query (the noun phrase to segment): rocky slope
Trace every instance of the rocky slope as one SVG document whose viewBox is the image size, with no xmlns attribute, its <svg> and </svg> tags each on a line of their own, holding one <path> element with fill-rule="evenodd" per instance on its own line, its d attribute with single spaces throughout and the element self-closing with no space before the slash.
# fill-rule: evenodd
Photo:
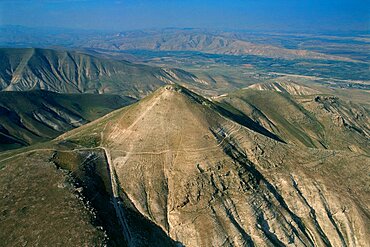
<svg viewBox="0 0 370 247">
<path fill-rule="evenodd" d="M 187 72 L 177 69 L 163 69 L 144 65 L 134 64 L 124 61 L 117 61 L 100 58 L 76 52 L 33 48 L 19 49 L 8 49 L 2 48 L 0 51 L 0 90 L 5 91 L 18 91 L 35 90 L 39 89 L 62 93 L 111 93 L 134 97 L 138 98 L 146 95 L 161 86 L 166 84 L 186 82 L 190 84 L 197 84 L 201 83 L 197 77 Z"/>
<path fill-rule="evenodd" d="M 106 241 L 106 232 L 100 227 L 100 223 L 96 221 L 96 212 L 84 198 L 76 180 L 64 170 L 59 169 L 51 160 L 53 156 L 53 152 L 46 149 L 42 150 L 36 150 L 36 151 L 19 155 L 12 154 L 6 162 L 1 157 L 0 166 L 0 194 L 1 198 L 0 203 L 0 240 L 1 246 L 103 246 Z M 100 190 L 105 190 L 102 186 Z"/>
<path fill-rule="evenodd" d="M 48 159 L 61 169 L 71 171 L 71 176 L 79 179 L 83 196 L 97 212 L 96 220 L 106 233 L 109 245 L 132 246 L 336 246 L 369 246 L 369 182 L 367 178 L 369 157 L 351 152 L 311 149 L 285 144 L 253 121 L 240 124 L 232 120 L 233 116 L 229 110 L 213 103 L 186 89 L 178 86 L 165 86 L 136 104 L 114 111 L 104 117 L 58 137 L 48 148 L 54 154 Z M 39 151 L 20 151 L 0 155 L 1 173 L 4 177 L 9 173 L 15 158 L 21 155 L 27 161 L 27 154 Z M 20 219 L 32 220 L 33 215 L 19 215 Z M 112 202 L 108 208 L 103 205 L 109 197 Z M 116 221 L 103 216 L 115 214 Z M 42 240 L 47 237 L 47 233 L 39 235 Z M 1 182 L 5 186 L 15 186 L 7 182 Z M 9 241 L 9 237 L 2 236 L 3 241 Z M 60 235 L 63 240 L 66 232 L 62 231 Z M 15 225 L 7 221 L 11 228 Z M 34 196 L 31 190 L 29 196 Z"/>
<path fill-rule="evenodd" d="M 273 91 L 290 94 L 293 95 L 311 95 L 320 93 L 319 91 L 308 87 L 303 85 L 299 85 L 299 84 L 288 81 L 285 81 L 277 80 L 275 81 L 263 83 L 257 83 L 247 87 L 250 89 L 254 89 L 262 91 L 266 90 Z"/>
<path fill-rule="evenodd" d="M 247 89 L 240 90 L 225 96 L 216 99 L 222 103 L 233 108 L 237 109 L 279 137 L 286 142 L 301 146 L 311 147 L 325 149 L 349 150 L 361 153 L 369 154 L 370 135 L 369 114 L 368 108 L 352 102 L 342 100 L 334 95 L 321 94 L 316 90 L 308 88 L 302 88 L 302 86 L 286 89 L 281 86 L 270 83 L 276 87 L 266 85 L 266 87 L 258 85 Z"/>
</svg>

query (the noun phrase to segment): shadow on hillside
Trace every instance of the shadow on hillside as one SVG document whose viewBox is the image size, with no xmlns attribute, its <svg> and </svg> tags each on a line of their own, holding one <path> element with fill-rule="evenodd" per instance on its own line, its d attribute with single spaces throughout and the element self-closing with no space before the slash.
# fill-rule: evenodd
<svg viewBox="0 0 370 247">
<path fill-rule="evenodd" d="M 285 143 L 287 143 L 283 140 L 278 136 L 272 133 L 258 123 L 254 121 L 246 115 L 240 111 L 231 106 L 231 105 L 224 103 L 224 106 L 219 104 L 216 105 L 216 110 L 224 116 L 256 132 L 273 139 L 280 142 Z M 232 109 L 230 110 L 226 109 L 226 107 Z"/>
<path fill-rule="evenodd" d="M 112 202 L 113 196 L 109 169 L 104 152 L 99 149 L 94 150 L 72 151 L 59 151 L 54 153 L 50 160 L 59 168 L 70 172 L 71 182 L 75 188 L 82 188 L 82 192 L 79 192 L 86 205 L 90 205 L 96 217 L 91 221 L 96 227 L 102 226 L 108 237 L 107 242 L 107 246 L 127 246 L 127 239 L 123 237 L 122 227 L 119 222 Z M 122 191 L 120 194 L 123 199 L 115 198 L 120 201 L 119 205 L 123 207 L 132 239 L 132 246 L 161 246 L 181 247 L 185 245 L 172 239 L 158 226 L 138 212 L 133 206 Z"/>
<path fill-rule="evenodd" d="M 295 224 L 290 224 L 292 231 L 296 236 L 300 236 L 302 242 L 307 244 L 311 246 L 315 245 L 310 233 L 303 222 L 303 220 L 291 210 L 286 202 L 282 196 L 275 187 L 275 186 L 268 181 L 264 176 L 256 167 L 247 157 L 247 154 L 243 150 L 237 143 L 233 143 L 229 142 L 229 143 L 223 145 L 224 152 L 247 171 L 251 174 L 253 179 L 244 182 L 249 183 L 253 183 L 252 187 L 257 191 L 261 189 L 273 196 L 283 211 L 293 220 Z M 256 209 L 257 219 L 262 226 L 262 230 L 271 243 L 275 246 L 284 246 L 274 233 L 270 231 L 269 227 L 266 220 L 264 218 L 264 212 L 259 209 Z M 323 234 L 321 237 L 324 242 L 327 242 L 327 237 Z"/>
</svg>

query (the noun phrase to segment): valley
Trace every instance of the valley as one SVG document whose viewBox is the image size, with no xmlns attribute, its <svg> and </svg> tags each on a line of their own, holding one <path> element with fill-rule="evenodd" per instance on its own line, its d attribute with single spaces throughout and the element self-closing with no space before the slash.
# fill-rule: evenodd
<svg viewBox="0 0 370 247">
<path fill-rule="evenodd" d="M 117 32 L 107 31 L 31 28 L 16 26 L 0 26 L 0 53 L 0 199 L 0 246 L 201 246 L 369 246 L 370 226 L 370 90 L 368 39 L 367 33 L 291 33 L 172 28 Z"/>
<path fill-rule="evenodd" d="M 81 95 L 73 94 L 59 94 L 47 91 L 28 91 L 24 92 L 0 92 L 0 150 L 3 151 L 8 149 L 17 148 L 34 144 L 40 142 L 50 140 L 69 130 L 80 126 L 98 118 L 113 110 L 135 102 L 136 100 L 130 97 L 126 97 L 115 95 L 101 95 L 85 94 Z"/>
</svg>

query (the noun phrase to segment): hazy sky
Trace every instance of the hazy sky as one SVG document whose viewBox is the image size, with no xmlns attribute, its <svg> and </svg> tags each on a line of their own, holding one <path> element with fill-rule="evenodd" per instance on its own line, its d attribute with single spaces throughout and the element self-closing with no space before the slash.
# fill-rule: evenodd
<svg viewBox="0 0 370 247">
<path fill-rule="evenodd" d="M 293 30 L 369 30 L 370 20 L 370 0 L 135 0 L 119 0 L 113 1 L 101 0 L 0 0 L 0 24 L 24 25 L 34 27 L 47 26 L 91 29 L 122 30 L 146 28 L 179 27 L 223 28 L 246 29 Z"/>
</svg>

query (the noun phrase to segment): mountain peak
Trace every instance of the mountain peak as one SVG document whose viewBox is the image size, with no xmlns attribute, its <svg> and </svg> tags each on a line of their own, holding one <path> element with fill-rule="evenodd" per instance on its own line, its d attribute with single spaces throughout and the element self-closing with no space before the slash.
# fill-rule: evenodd
<svg viewBox="0 0 370 247">
<path fill-rule="evenodd" d="M 237 130 L 242 130 L 252 135 L 259 133 L 274 140 L 281 141 L 279 138 L 249 118 L 238 111 L 234 112 L 219 105 L 193 92 L 185 87 L 175 84 L 163 86 L 137 103 L 115 111 L 94 122 L 60 136 L 58 139 L 67 139 L 71 136 L 74 139 L 84 139 L 92 137 L 101 145 L 113 148 L 118 148 L 124 151 L 135 151 L 131 148 L 140 149 L 138 152 L 161 152 L 165 150 L 180 150 L 186 147 L 188 150 L 205 148 L 219 144 L 220 140 L 227 136 L 229 136 Z M 132 140 L 128 143 L 126 140 Z"/>
<path fill-rule="evenodd" d="M 185 88 L 177 84 L 171 84 L 169 85 L 163 86 L 163 89 L 166 90 L 171 91 L 180 92 L 185 89 Z"/>
<path fill-rule="evenodd" d="M 100 142 L 97 146 L 104 150 L 112 173 L 120 187 L 122 198 L 127 207 L 139 213 L 159 227 L 171 237 L 179 241 L 186 246 L 203 246 L 202 241 L 219 247 L 230 236 L 238 236 L 235 246 L 244 246 L 247 240 L 250 245 L 284 245 L 270 238 L 271 233 L 268 229 L 272 226 L 277 236 L 295 236 L 282 238 L 285 244 L 294 239 L 296 245 L 324 245 L 328 238 L 336 244 L 342 240 L 335 234 L 329 234 L 335 222 L 328 226 L 322 222 L 331 222 L 326 200 L 330 200 L 330 205 L 341 205 L 338 198 L 329 197 L 322 193 L 328 188 L 323 185 L 319 189 L 317 184 L 306 178 L 306 169 L 316 162 L 325 162 L 325 167 L 331 167 L 342 156 L 327 160 L 322 157 L 338 156 L 330 151 L 307 150 L 280 143 L 251 131 L 240 124 L 225 116 L 215 104 L 183 87 L 174 84 L 162 87 L 139 102 L 111 113 L 97 121 L 79 128 L 71 132 L 64 138 L 73 142 L 77 139 L 84 140 L 89 135 L 98 135 Z M 140 227 L 129 218 L 128 228 L 133 236 L 141 236 Z M 300 209 L 315 207 L 319 221 L 310 216 L 310 211 Z M 356 204 L 349 204 L 354 217 L 359 217 Z M 140 237 L 133 237 L 132 242 L 140 246 L 144 245 Z M 344 225 L 340 232 L 354 231 Z M 273 186 L 270 181 L 279 181 L 279 189 Z M 303 194 L 309 195 L 310 201 L 303 199 Z M 318 180 L 321 174 L 314 173 Z"/>
<path fill-rule="evenodd" d="M 127 108 L 120 113 L 120 116 L 109 122 L 104 131 L 103 141 L 109 146 L 131 151 L 161 152 L 167 150 L 180 150 L 186 147 L 195 149 L 202 148 L 212 145 L 217 145 L 217 141 L 212 134 L 219 126 L 239 125 L 226 119 L 209 107 L 211 103 L 209 101 L 185 88 L 178 85 L 168 85 L 159 89 L 154 93 L 143 100 L 139 103 Z M 129 145 L 124 140 L 129 138 L 131 141 Z M 195 136 L 200 138 L 194 138 Z"/>
<path fill-rule="evenodd" d="M 345 242 L 368 246 L 368 219 L 362 215 L 368 211 L 368 196 L 363 189 L 367 182 L 359 174 L 367 174 L 368 157 L 330 150 L 307 149 L 275 141 L 251 130 L 258 130 L 251 122 L 242 124 L 234 121 L 232 109 L 226 110 L 222 105 L 212 102 L 181 86 L 171 84 L 160 88 L 150 95 L 134 104 L 110 113 L 99 119 L 68 132 L 43 149 L 36 149 L 2 159 L 7 165 L 2 171 L 3 177 L 20 174 L 10 168 L 37 164 L 38 159 L 54 162 L 56 166 L 66 169 L 83 182 L 82 192 L 97 209 L 99 219 L 110 232 L 110 237 L 120 236 L 126 240 L 128 246 L 175 246 L 172 242 L 186 246 L 252 246 L 280 246 L 292 244 L 298 246 L 338 246 Z M 47 202 L 51 211 L 50 215 L 54 215 L 56 204 L 52 198 L 38 203 L 42 208 Z M 33 175 L 25 182 L 14 180 L 19 184 L 35 184 Z M 166 244 L 157 236 L 166 236 L 171 244 Z M 354 202 L 353 197 L 362 198 L 363 204 Z M 54 183 L 46 187 L 61 191 Z M 43 165 L 31 171 L 46 171 Z M 49 176 L 42 173 L 38 177 L 48 180 Z M 358 236 L 358 240 L 352 240 L 346 236 Z M 102 193 L 100 199 L 96 200 L 97 191 Z M 9 200 L 8 205 L 14 206 L 14 201 Z M 341 183 L 343 176 L 348 183 Z M 31 196 L 37 197 L 38 190 Z M 361 178 L 352 182 L 353 177 Z M 163 244 L 153 244 L 154 240 Z M 116 231 L 123 231 L 117 235 Z"/>
</svg>

